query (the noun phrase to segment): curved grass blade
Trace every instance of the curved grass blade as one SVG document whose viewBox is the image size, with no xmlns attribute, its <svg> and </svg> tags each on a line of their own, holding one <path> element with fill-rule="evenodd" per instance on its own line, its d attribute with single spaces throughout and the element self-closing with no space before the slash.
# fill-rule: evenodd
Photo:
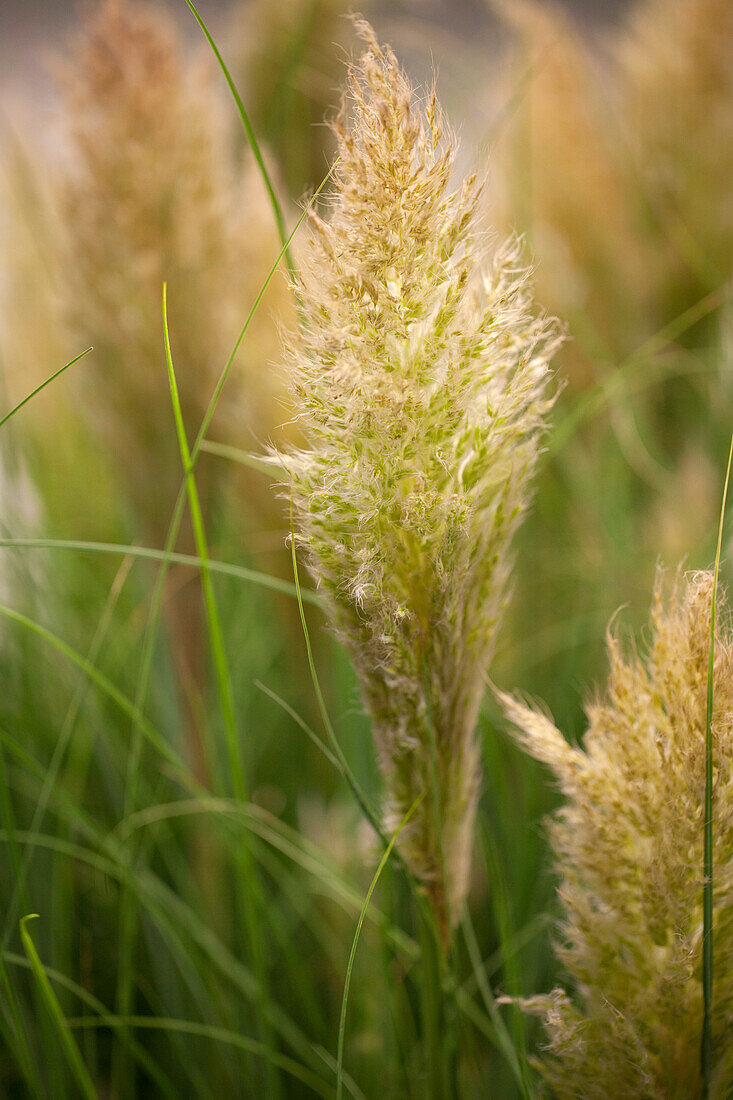
<svg viewBox="0 0 733 1100">
<path fill-rule="evenodd" d="M 119 851 L 111 850 L 104 837 L 94 835 L 95 842 L 106 848 L 102 854 L 72 841 L 45 834 L 31 834 L 16 829 L 16 837 L 83 863 L 119 882 L 127 884 L 144 903 L 151 918 L 173 951 L 188 959 L 193 944 L 206 959 L 248 1002 L 257 1003 L 259 999 L 257 980 L 250 970 L 226 947 L 212 929 L 204 924 L 196 912 L 169 886 L 148 869 L 135 872 Z M 281 1038 L 306 1061 L 318 1066 L 324 1055 L 315 1049 L 292 1019 L 274 1002 L 268 1002 L 266 1009 L 269 1021 Z M 345 1076 L 346 1087 L 356 1096 L 356 1091 Z M 0 829 L 0 839 L 7 840 Z"/>
<path fill-rule="evenodd" d="M 163 551 L 149 551 L 151 557 L 160 555 L 161 567 L 157 577 L 146 628 L 136 695 L 136 710 L 142 714 L 145 701 L 152 663 L 152 659 L 163 596 L 163 590 L 169 562 L 176 560 L 183 562 L 185 556 L 178 557 L 173 551 L 183 517 L 187 483 L 185 477 L 174 508 Z M 225 383 L 253 317 L 287 249 L 308 213 L 310 207 L 325 186 L 335 165 L 329 171 L 304 209 L 292 231 L 280 250 L 252 304 L 218 380 L 192 448 L 190 464 L 194 468 Z M 126 795 L 126 813 L 135 807 L 136 797 L 135 790 L 141 743 L 136 729 L 131 750 Z M 213 571 L 229 572 L 237 569 L 236 575 L 246 576 L 239 568 L 209 561 L 209 568 Z M 315 599 L 315 595 L 307 591 L 306 599 Z M 279 591 L 290 591 L 280 588 L 279 582 L 274 588 Z M 251 571 L 247 570 L 247 579 L 252 579 Z M 198 564 L 198 558 L 189 564 Z"/>
<path fill-rule="evenodd" d="M 474 928 L 467 910 L 462 917 L 461 925 L 476 984 L 494 1030 L 492 1041 L 504 1057 L 511 1069 L 521 1093 L 523 1100 L 531 1100 L 523 1067 L 514 1044 L 502 1017 L 491 989 L 483 964 Z"/>
<path fill-rule="evenodd" d="M 309 738 L 343 777 L 344 773 L 341 763 L 329 748 L 305 721 L 280 695 L 255 678 L 253 684 L 279 706 L 306 734 Z"/>
<path fill-rule="evenodd" d="M 174 560 L 174 547 L 180 529 L 186 497 L 187 482 L 184 477 L 172 515 L 163 551 L 159 552 L 162 565 L 157 577 L 150 608 L 143 647 L 136 697 L 136 710 L 142 713 L 146 697 L 163 596 L 163 591 L 169 562 Z M 191 468 L 194 468 L 225 383 L 248 328 L 286 250 L 305 218 L 312 203 L 331 177 L 332 166 L 302 213 L 271 267 L 251 307 L 218 380 L 194 443 L 191 454 Z M 127 813 L 134 808 L 136 800 L 136 786 L 141 746 L 139 731 L 135 730 L 129 763 L 125 807 Z M 228 572 L 231 567 L 222 568 L 221 563 L 210 562 L 209 567 L 214 571 Z"/>
<path fill-rule="evenodd" d="M 77 686 L 58 735 L 50 762 L 46 770 L 42 788 L 34 807 L 30 828 L 31 832 L 40 831 L 44 816 L 61 767 L 62 761 L 69 747 L 78 713 L 88 686 L 87 680 L 82 680 Z M 86 660 L 92 666 L 96 666 L 96 659 L 110 624 L 112 615 L 129 570 L 130 560 L 127 556 L 121 564 L 111 588 L 99 623 L 88 652 Z M 29 845 L 16 872 L 15 881 L 6 916 L 6 928 L 2 946 L 7 947 L 17 916 L 33 857 L 33 848 Z"/>
<path fill-rule="evenodd" d="M 152 664 L 152 659 L 163 596 L 163 590 L 169 562 L 175 560 L 173 550 L 181 525 L 186 495 L 186 480 L 184 477 L 172 515 L 163 551 L 150 552 L 151 556 L 160 554 L 162 565 L 157 577 L 146 628 L 136 698 L 136 708 L 139 713 L 143 711 Z M 312 203 L 324 187 L 332 172 L 332 167 L 302 212 L 296 224 L 271 267 L 251 307 L 218 380 L 191 451 L 191 467 L 194 468 L 225 383 L 248 328 L 288 246 L 303 222 Z M 126 795 L 126 813 L 135 807 L 136 797 L 135 787 L 141 748 L 140 738 L 136 729 L 131 750 Z M 234 568 L 209 561 L 209 567 L 214 571 L 228 572 Z M 305 598 L 310 599 L 315 597 L 309 592 Z M 277 584 L 276 590 L 283 591 Z"/>
<path fill-rule="evenodd" d="M 295 830 L 260 806 L 252 803 L 242 804 L 229 800 L 202 796 L 195 799 L 181 799 L 171 803 L 156 804 L 141 810 L 119 822 L 110 836 L 125 844 L 133 832 L 174 818 L 200 814 L 209 814 L 238 818 L 267 845 L 278 851 L 318 882 L 320 887 L 349 914 L 359 909 L 362 901 L 361 895 L 327 859 L 321 851 Z M 392 925 L 384 913 L 371 907 L 368 918 L 380 927 L 391 943 L 413 962 L 420 956 L 417 946 L 407 933 Z"/>
<path fill-rule="evenodd" d="M 119 1027 L 119 1036 L 128 1046 L 130 1051 L 141 1067 L 150 1077 L 160 1089 L 160 1095 L 170 1100 L 178 1100 L 179 1093 L 158 1065 L 154 1058 L 147 1053 L 144 1048 L 128 1035 L 123 1029 Z M 99 1016 L 110 1016 L 105 1006 L 86 989 L 55 969 L 42 964 L 45 973 L 49 981 L 66 989 L 95 1012 Z M 28 959 L 13 952 L 7 951 L 2 954 L 2 961 L 27 969 L 32 969 Z M 66 1019 L 67 1026 L 72 1026 L 72 1021 Z M 115 1027 L 115 1023 L 110 1023 L 109 1027 Z"/>
<path fill-rule="evenodd" d="M 96 1090 L 47 976 L 27 927 L 29 921 L 37 918 L 39 914 L 29 914 L 20 921 L 20 930 L 23 946 L 35 978 L 38 984 L 42 998 L 53 1020 L 71 1070 L 82 1095 L 86 1100 L 97 1100 Z"/>
<path fill-rule="evenodd" d="M 0 419 L 0 428 L 34 397 L 47 386 L 64 372 L 91 352 L 94 349 L 90 346 L 52 374 L 23 399 L 12 409 Z"/>
<path fill-rule="evenodd" d="M 234 710 L 234 696 L 223 639 L 220 617 L 209 566 L 209 549 L 204 527 L 202 510 L 194 476 L 172 356 L 167 313 L 167 286 L 164 282 L 162 293 L 162 310 L 165 351 L 174 416 L 179 445 L 186 481 L 193 532 L 201 565 L 201 577 L 214 665 L 223 715 L 234 794 L 238 799 L 245 800 L 247 796 L 244 768 Z"/>
<path fill-rule="evenodd" d="M 713 917 L 713 879 L 714 871 L 713 848 L 713 743 L 712 730 L 714 699 L 714 656 L 717 590 L 726 505 L 733 457 L 733 439 L 732 435 L 729 452 L 720 515 L 714 569 L 711 613 L 710 642 L 708 668 L 705 745 L 704 847 L 703 928 L 702 962 L 703 1016 L 701 1043 L 701 1072 L 704 1084 L 704 1098 L 709 1095 L 713 1069 L 712 1028 L 712 1008 L 714 973 Z"/>
<path fill-rule="evenodd" d="M 194 467 L 215 411 L 220 395 L 240 346 L 255 313 L 283 257 L 287 255 L 290 244 L 301 226 L 316 199 L 326 185 L 338 163 L 338 158 L 326 174 L 318 187 L 302 211 L 292 231 L 284 242 L 253 303 L 242 327 L 219 379 L 193 445 L 191 459 Z"/>
<path fill-rule="evenodd" d="M 200 569 L 204 567 L 202 560 L 199 556 L 152 548 L 129 545 L 79 540 L 36 539 L 23 538 L 0 538 L 0 548 L 47 549 L 122 555 L 169 564 L 178 564 Z M 296 590 L 293 584 L 257 570 L 209 558 L 206 563 L 206 568 L 213 572 L 243 580 L 295 598 Z M 319 607 L 321 602 L 314 589 L 301 589 L 303 601 Z"/>
<path fill-rule="evenodd" d="M 4 959 L 0 952 L 0 1035 L 17 1063 L 33 1096 L 40 1100 L 41 1089 L 16 993 L 11 984 Z M 9 778 L 5 760 L 5 747 L 0 741 L 0 820 L 6 833 L 14 883 L 19 883 L 21 858 L 15 835 L 15 825 L 9 783 Z M 25 896 L 25 890 L 14 887 L 14 891 Z"/>
<path fill-rule="evenodd" d="M 6 960 L 0 952 L 0 985 L 5 1003 L 0 1030 L 0 1036 L 20 1069 L 25 1083 L 35 1100 L 43 1100 L 43 1097 L 35 1063 L 31 1053 L 18 1002 L 5 965 Z M 8 1020 L 4 1019 L 7 1012 Z"/>
<path fill-rule="evenodd" d="M 21 613 L 4 605 L 0 605 L 0 614 L 27 628 L 58 651 L 84 672 L 95 685 L 116 704 L 121 711 L 140 724 L 141 731 L 172 768 L 180 781 L 187 787 L 189 785 L 188 772 L 182 759 L 154 727 L 136 709 L 132 701 L 111 682 L 106 676 L 76 650 L 50 631 Z"/>
<path fill-rule="evenodd" d="M 172 515 L 163 551 L 151 552 L 151 556 L 160 554 L 161 565 L 154 589 L 146 628 L 135 700 L 136 712 L 142 714 L 146 698 L 163 596 L 164 585 L 169 562 L 175 560 L 173 551 L 180 528 L 186 497 L 186 480 L 184 477 Z M 198 432 L 191 454 L 191 467 L 194 468 L 222 391 L 247 330 L 288 246 L 303 222 L 311 205 L 330 177 L 333 166 L 326 175 L 310 201 L 303 210 L 296 224 L 271 267 L 251 307 L 218 380 Z M 125 809 L 127 814 L 135 807 L 137 779 L 141 749 L 140 731 L 135 727 L 130 755 L 125 800 Z M 236 567 L 222 567 L 221 563 L 210 562 L 209 567 L 214 571 L 228 572 Z M 122 943 L 121 950 L 124 956 L 125 948 Z M 276 590 L 281 591 L 278 583 Z M 311 599 L 310 592 L 306 598 Z"/>
<path fill-rule="evenodd" d="M 211 650 L 223 717 L 233 792 L 238 801 L 247 800 L 247 785 L 235 713 L 233 689 L 217 601 L 209 568 L 209 553 L 200 501 L 195 481 L 172 357 L 167 314 L 167 287 L 164 282 L 162 290 L 162 315 L 165 351 L 173 409 L 182 462 L 186 478 L 190 514 L 197 551 L 201 561 L 201 577 Z M 262 888 L 249 846 L 246 842 L 239 850 L 237 862 L 241 876 L 243 911 L 248 943 L 258 984 L 258 1019 L 262 1039 L 265 1045 L 274 1046 L 274 1035 L 266 1010 L 270 989 L 261 917 L 264 912 Z M 281 1094 L 280 1079 L 272 1063 L 268 1063 L 269 1095 L 275 1098 Z"/>
<path fill-rule="evenodd" d="M 342 1100 L 343 1092 L 343 1063 L 346 1016 L 352 973 L 358 943 L 368 907 L 375 888 L 392 851 L 400 834 L 424 798 L 425 791 L 413 803 L 403 818 L 383 853 L 366 895 L 358 920 L 348 962 L 341 1008 L 338 1037 L 336 1095 L 338 1100 Z"/>
<path fill-rule="evenodd" d="M 272 207 L 279 235 L 282 242 L 291 279 L 294 286 L 297 280 L 296 271 L 289 248 L 289 244 L 283 214 L 250 121 L 241 98 L 231 75 L 212 36 L 192 0 L 185 0 L 205 36 L 229 87 L 239 113 L 246 136 L 256 161 Z"/>
<path fill-rule="evenodd" d="M 207 453 L 230 460 L 254 470 L 270 478 L 275 476 L 272 463 L 257 457 L 242 449 L 234 446 L 216 441 L 204 439 L 200 449 Z"/>
<path fill-rule="evenodd" d="M 510 1007 L 515 1055 L 519 1071 L 518 1083 L 524 1100 L 531 1100 L 531 1091 L 529 1081 L 525 1021 L 524 1013 L 516 1001 L 522 993 L 519 970 L 515 955 L 506 948 L 513 939 L 512 919 L 506 877 L 497 842 L 493 830 L 483 827 L 482 837 L 487 869 L 492 884 L 493 906 L 502 953 L 503 967 L 507 991 L 512 1000 Z M 473 933 L 473 926 L 467 912 L 467 920 Z M 490 1002 L 484 998 L 487 1009 Z"/>
</svg>

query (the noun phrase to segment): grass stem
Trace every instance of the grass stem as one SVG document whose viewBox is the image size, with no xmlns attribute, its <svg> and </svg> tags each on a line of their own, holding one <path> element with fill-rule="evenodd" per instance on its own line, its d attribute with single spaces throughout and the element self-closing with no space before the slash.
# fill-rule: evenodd
<svg viewBox="0 0 733 1100">
<path fill-rule="evenodd" d="M 165 350 L 175 422 L 186 480 L 190 512 L 197 552 L 201 561 L 201 575 L 209 638 L 222 711 L 233 792 L 238 801 L 247 801 L 247 788 L 239 735 L 235 715 L 233 690 L 224 643 L 222 627 L 211 574 L 208 567 L 209 555 L 201 505 L 194 477 L 192 459 L 188 444 L 172 356 L 167 314 L 167 286 L 163 283 L 162 310 Z M 258 1023 L 263 1041 L 270 1049 L 274 1048 L 274 1037 L 267 1009 L 269 981 L 263 944 L 264 908 L 262 890 L 248 843 L 239 847 L 237 859 L 242 881 L 242 903 L 248 943 L 258 984 Z M 275 1100 L 281 1093 L 280 1077 L 275 1065 L 267 1062 L 268 1096 Z"/>
<path fill-rule="evenodd" d="M 403 818 L 384 851 L 370 885 L 360 912 L 348 962 L 344 987 L 339 1024 L 337 1059 L 337 1100 L 342 1100 L 343 1092 L 343 1070 L 344 1048 L 346 1016 L 352 972 L 358 943 L 368 907 L 374 890 L 399 836 L 422 801 L 425 796 L 424 793 L 416 799 Z"/>
</svg>

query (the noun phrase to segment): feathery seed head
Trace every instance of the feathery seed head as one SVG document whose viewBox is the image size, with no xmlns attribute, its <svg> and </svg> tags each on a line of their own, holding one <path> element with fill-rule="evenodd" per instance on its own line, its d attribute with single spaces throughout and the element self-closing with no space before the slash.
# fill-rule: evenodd
<svg viewBox="0 0 733 1100">
<path fill-rule="evenodd" d="M 706 701 L 713 581 L 709 572 L 678 579 L 668 603 L 663 598 L 660 572 L 652 606 L 650 647 L 647 656 L 625 655 L 617 639 L 608 635 L 610 674 L 606 696 L 588 708 L 588 729 L 582 750 L 567 743 L 548 717 L 508 696 L 500 696 L 522 746 L 552 769 L 568 802 L 551 822 L 551 838 L 562 878 L 560 893 L 565 911 L 559 954 L 577 989 L 577 1002 L 560 990 L 527 1002 L 525 1007 L 543 1017 L 548 1044 L 542 1070 L 556 1097 L 687 1099 L 702 1096 L 700 1068 L 703 825 Z M 716 958 L 713 1011 L 713 1041 L 717 1059 L 712 1097 L 728 1097 L 733 1083 L 733 636 L 724 617 L 716 638 L 713 723 L 715 775 L 714 827 L 715 867 L 714 927 Z"/>
<path fill-rule="evenodd" d="M 528 486 L 550 397 L 548 361 L 559 339 L 553 324 L 532 314 L 517 242 L 509 242 L 485 264 L 485 240 L 477 222 L 478 182 L 472 176 L 455 192 L 449 188 L 455 148 L 433 90 L 421 105 L 390 49 L 379 45 L 370 26 L 357 23 L 369 49 L 350 72 L 347 98 L 334 125 L 339 152 L 330 220 L 313 215 L 302 262 L 303 323 L 291 347 L 291 382 L 307 447 L 279 456 L 290 479 L 299 536 L 358 672 L 388 792 L 387 828 L 393 828 L 419 794 L 429 792 L 401 842 L 402 851 L 429 894 L 446 936 L 465 899 L 479 768 L 474 728 L 509 575 L 508 546 L 527 503 Z"/>
</svg>

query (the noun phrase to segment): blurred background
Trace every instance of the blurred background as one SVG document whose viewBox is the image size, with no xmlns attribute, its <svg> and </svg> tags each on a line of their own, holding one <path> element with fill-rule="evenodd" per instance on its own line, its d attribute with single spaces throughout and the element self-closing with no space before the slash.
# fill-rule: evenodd
<svg viewBox="0 0 733 1100">
<path fill-rule="evenodd" d="M 221 711 L 221 670 L 212 659 L 198 571 L 185 560 L 199 551 L 186 513 L 172 529 L 182 474 L 162 349 L 160 286 L 167 279 L 173 349 L 189 443 L 196 438 L 221 371 L 281 248 L 277 224 L 221 72 L 185 2 L 92 0 L 84 5 L 4 0 L 0 16 L 0 416 L 86 347 L 94 348 L 0 428 L 0 598 L 14 613 L 0 618 L 0 871 L 4 952 L 0 978 L 0 1094 L 62 1097 L 79 1095 L 63 1042 L 33 980 L 17 927 L 24 913 L 41 914 L 30 930 L 100 1096 L 330 1096 L 344 973 L 353 931 L 380 850 L 342 778 L 313 741 L 323 732 L 292 583 L 287 514 L 257 456 L 296 436 L 279 371 L 282 333 L 298 321 L 283 269 L 274 274 L 233 361 L 196 467 L 237 720 L 234 744 Z M 461 143 L 456 172 L 485 172 L 485 222 L 494 237 L 520 232 L 541 306 L 561 319 L 568 336 L 556 362 L 559 395 L 536 480 L 536 501 L 515 545 L 514 594 L 490 677 L 500 687 L 542 698 L 570 740 L 584 732 L 583 706 L 605 680 L 607 623 L 627 636 L 647 619 L 656 566 L 700 568 L 711 564 L 732 417 L 733 7 L 728 0 L 625 0 L 551 5 L 537 0 L 406 2 L 361 7 L 418 84 L 432 80 Z M 484 781 L 474 854 L 471 927 L 454 952 L 463 1095 L 524 1095 L 506 1040 L 522 1061 L 540 1042 L 534 1023 L 491 1002 L 490 990 L 527 995 L 548 990 L 563 976 L 552 953 L 555 887 L 542 821 L 558 800 L 543 771 L 515 748 L 489 695 L 480 722 Z M 356 38 L 341 0 L 201 1 L 200 8 L 240 90 L 290 231 L 328 169 L 333 146 L 328 127 Z M 405 882 L 387 869 L 353 971 L 347 1056 L 352 1096 L 421 1096 L 413 914 Z M 315 663 L 338 739 L 365 790 L 378 805 L 381 791 L 369 730 L 346 657 L 307 593 Z M 260 946 L 251 942 L 247 898 L 265 918 Z M 180 556 L 160 570 L 165 545 Z"/>
</svg>

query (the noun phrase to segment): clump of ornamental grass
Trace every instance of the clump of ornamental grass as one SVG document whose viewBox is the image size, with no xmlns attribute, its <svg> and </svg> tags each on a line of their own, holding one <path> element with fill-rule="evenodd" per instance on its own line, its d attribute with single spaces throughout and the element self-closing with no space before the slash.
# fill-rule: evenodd
<svg viewBox="0 0 733 1100">
<path fill-rule="evenodd" d="M 301 256 L 303 317 L 290 349 L 290 379 L 305 446 L 280 455 L 294 506 L 296 534 L 356 668 L 373 731 L 387 794 L 385 829 L 392 831 L 420 795 L 425 797 L 399 839 L 403 856 L 427 893 L 445 938 L 461 912 L 467 890 L 472 830 L 479 786 L 479 753 L 474 728 L 510 578 L 509 544 L 529 500 L 529 485 L 548 408 L 549 359 L 559 339 L 553 324 L 533 311 L 516 241 L 490 252 L 477 212 L 481 184 L 472 175 L 455 191 L 449 186 L 456 144 L 444 124 L 434 91 L 421 102 L 389 48 L 380 46 L 367 23 L 356 24 L 369 48 L 352 69 L 342 110 L 334 125 L 339 154 L 329 221 L 314 214 Z"/>
<path fill-rule="evenodd" d="M 706 707 L 713 581 L 711 572 L 678 579 L 668 600 L 664 599 L 661 572 L 655 588 L 648 653 L 624 653 L 618 640 L 609 634 L 610 677 L 605 695 L 588 708 L 588 729 L 582 747 L 570 746 L 545 713 L 501 695 L 521 745 L 553 771 L 568 802 L 552 819 L 550 834 L 561 878 L 560 895 L 565 913 L 557 952 L 576 989 L 573 999 L 561 989 L 526 1002 L 527 1009 L 543 1017 L 547 1043 L 542 1072 L 556 1097 L 687 1100 L 704 1095 L 701 1075 L 703 831 Z M 733 1087 L 733 635 L 721 612 L 720 595 L 715 644 L 713 738 L 715 784 L 713 831 L 715 878 L 714 911 L 715 967 L 712 1004 L 713 1072 L 711 1097 L 728 1097 Z"/>
</svg>

